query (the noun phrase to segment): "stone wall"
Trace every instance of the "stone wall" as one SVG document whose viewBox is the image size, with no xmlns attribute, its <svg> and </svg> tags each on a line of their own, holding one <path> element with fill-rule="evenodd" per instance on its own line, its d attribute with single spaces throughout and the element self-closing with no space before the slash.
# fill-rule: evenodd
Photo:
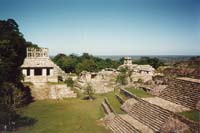
<svg viewBox="0 0 200 133">
<path fill-rule="evenodd" d="M 44 83 L 34 83 L 34 85 L 30 87 L 31 89 L 31 93 L 35 100 L 50 99 L 61 99 L 66 98 L 77 97 L 77 94 L 72 91 L 70 87 L 68 87 L 64 84 L 58 84 L 56 85 Z"/>
</svg>

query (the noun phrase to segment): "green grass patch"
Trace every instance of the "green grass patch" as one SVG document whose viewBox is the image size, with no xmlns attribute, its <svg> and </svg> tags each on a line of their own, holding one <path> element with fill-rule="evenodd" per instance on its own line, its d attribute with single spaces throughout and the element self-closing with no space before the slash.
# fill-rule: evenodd
<svg viewBox="0 0 200 133">
<path fill-rule="evenodd" d="M 64 82 L 48 82 L 49 85 L 61 85 L 65 84 L 68 85 Z"/>
<path fill-rule="evenodd" d="M 124 88 L 127 90 L 132 93 L 138 97 L 143 98 L 154 97 L 152 95 L 148 93 L 143 90 L 134 88 Z"/>
<path fill-rule="evenodd" d="M 190 111 L 188 111 L 177 113 L 181 115 L 182 115 L 187 118 L 191 120 L 196 122 L 200 122 L 200 111 L 194 110 Z"/>
<path fill-rule="evenodd" d="M 22 82 L 24 86 L 32 86 L 34 84 L 31 82 Z"/>
<path fill-rule="evenodd" d="M 83 100 L 79 98 L 74 98 L 63 100 L 45 100 L 37 101 L 33 103 L 26 107 L 22 108 L 18 111 L 22 113 L 22 115 L 27 116 L 33 118 L 38 121 L 34 125 L 29 127 L 25 127 L 15 132 L 18 133 L 71 133 L 109 133 L 110 131 L 104 128 L 102 120 L 101 122 L 99 118 L 103 118 L 104 116 L 103 110 L 101 106 L 101 102 L 103 101 L 104 96 L 96 96 L 96 99 L 92 101 L 84 100 Z"/>
<path fill-rule="evenodd" d="M 111 105 L 116 113 L 121 114 L 125 113 L 120 109 L 120 107 L 121 105 L 117 99 L 115 95 L 115 93 L 111 92 L 106 94 L 105 93 L 105 98 L 106 96 L 108 100 Z"/>
</svg>

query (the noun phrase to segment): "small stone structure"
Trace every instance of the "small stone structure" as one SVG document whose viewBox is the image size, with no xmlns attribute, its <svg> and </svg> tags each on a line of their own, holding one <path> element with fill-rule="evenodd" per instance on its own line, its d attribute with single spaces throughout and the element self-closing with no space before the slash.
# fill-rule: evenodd
<svg viewBox="0 0 200 133">
<path fill-rule="evenodd" d="M 23 76 L 24 74 L 24 82 L 58 82 L 58 76 L 65 77 L 65 72 L 60 69 L 56 64 L 52 62 L 48 55 L 48 49 L 46 48 L 36 48 L 30 47 L 28 48 L 27 49 L 27 55 L 22 66 L 21 65 Z"/>
</svg>

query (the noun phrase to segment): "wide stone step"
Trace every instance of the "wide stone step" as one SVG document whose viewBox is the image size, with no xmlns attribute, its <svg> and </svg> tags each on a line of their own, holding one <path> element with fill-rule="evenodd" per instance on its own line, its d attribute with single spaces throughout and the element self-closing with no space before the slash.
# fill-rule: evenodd
<svg viewBox="0 0 200 133">
<path fill-rule="evenodd" d="M 148 107 L 149 109 L 156 110 L 156 112 L 158 112 L 170 115 L 171 113 L 169 111 L 158 106 L 147 102 L 148 101 L 141 100 L 140 102 L 142 103 L 144 107 Z"/>
<path fill-rule="evenodd" d="M 129 115 L 135 119 L 142 123 L 150 128 L 155 131 L 159 131 L 160 127 L 161 126 L 158 126 L 155 124 L 150 123 L 150 120 L 145 118 L 143 118 L 140 116 L 133 114 L 130 112 Z"/>
<path fill-rule="evenodd" d="M 139 131 L 130 124 L 124 120 L 119 116 L 117 116 L 116 121 L 118 121 L 119 122 L 121 127 L 125 130 L 131 133 L 137 133 L 141 132 Z"/>
<path fill-rule="evenodd" d="M 189 102 L 190 103 L 197 102 L 199 98 L 193 98 L 185 96 L 181 95 L 183 96 L 179 95 L 167 94 L 163 94 L 159 96 L 162 97 L 167 97 L 176 99 L 182 101 Z"/>
<path fill-rule="evenodd" d="M 155 120 L 156 119 L 159 121 L 165 121 L 167 117 L 168 119 L 169 115 L 165 113 L 159 113 L 158 110 L 154 110 L 141 108 L 141 107 L 139 104 L 138 106 L 134 106 L 131 111 L 135 111 L 133 110 L 137 111 L 135 110 L 140 111 L 135 113 L 140 113 L 147 114 L 145 116 L 151 117 Z"/>
<path fill-rule="evenodd" d="M 155 115 L 150 114 L 152 115 L 145 113 L 147 112 L 143 112 L 139 110 L 131 110 L 131 112 L 130 113 L 140 116 L 140 117 L 148 119 L 148 121 L 152 122 L 150 123 L 155 123 L 159 124 L 165 122 L 165 120 L 169 119 L 168 118 L 164 118 L 166 119 L 164 120 L 158 117 L 155 117 Z"/>
<path fill-rule="evenodd" d="M 187 95 L 179 94 L 175 93 L 177 94 L 170 92 L 165 92 L 160 95 L 161 97 L 164 96 L 174 97 L 174 98 L 182 100 L 191 101 L 189 102 L 198 101 L 200 99 L 199 96 L 194 96 L 196 95 L 191 96 L 193 95 Z"/>
<path fill-rule="evenodd" d="M 158 106 L 147 102 L 141 99 L 137 103 L 133 105 L 131 110 L 128 114 L 135 119 L 142 123 L 150 128 L 155 131 L 159 131 L 159 130 L 163 124 L 167 121 L 172 114 L 171 112 Z"/>
<path fill-rule="evenodd" d="M 165 96 L 162 96 L 164 97 L 160 97 L 164 99 L 172 102 L 178 104 L 191 108 L 195 108 L 196 104 L 194 103 L 188 103 L 185 101 L 178 100 L 174 98 Z"/>
<path fill-rule="evenodd" d="M 119 116 L 116 116 L 108 125 L 111 130 L 115 133 L 140 133 L 140 131 L 139 131 L 130 124 L 128 123 Z"/>
<path fill-rule="evenodd" d="M 197 102 L 199 98 L 195 98 L 185 97 L 180 95 L 166 94 L 162 94 L 164 95 L 160 95 L 160 97 L 167 97 L 175 99 L 189 103 L 196 103 Z"/>
<path fill-rule="evenodd" d="M 175 94 L 179 93 L 177 94 L 188 95 L 189 95 L 193 96 L 194 93 L 195 97 L 196 95 L 197 97 L 200 92 L 200 89 L 199 91 L 195 91 L 191 89 L 189 90 L 178 89 L 177 87 L 167 87 L 169 88 L 165 88 L 165 90 L 163 90 L 162 94 L 164 92 L 168 92 L 169 93 L 170 92 Z"/>
<path fill-rule="evenodd" d="M 184 102 L 184 100 L 189 102 L 193 102 L 198 101 L 199 98 L 197 97 L 190 97 L 183 95 L 175 95 L 170 93 L 168 94 L 163 94 L 160 96 L 166 96 L 178 99 L 179 100 L 183 100 Z"/>
<path fill-rule="evenodd" d="M 200 90 L 198 91 L 190 90 L 186 90 L 175 88 L 176 89 L 172 88 L 165 88 L 165 91 L 164 89 L 162 93 L 167 93 L 180 94 L 188 96 L 200 96 L 197 94 L 200 94 Z"/>
</svg>

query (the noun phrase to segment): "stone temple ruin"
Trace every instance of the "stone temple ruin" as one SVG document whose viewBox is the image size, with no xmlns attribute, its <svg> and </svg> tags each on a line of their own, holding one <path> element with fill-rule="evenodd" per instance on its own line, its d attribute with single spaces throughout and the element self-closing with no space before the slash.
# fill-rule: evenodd
<svg viewBox="0 0 200 133">
<path fill-rule="evenodd" d="M 98 72 L 88 72 L 84 71 L 80 73 L 79 78 L 78 76 L 76 87 L 79 89 L 85 88 L 86 87 L 88 83 L 92 86 L 96 94 L 97 93 L 106 93 L 112 91 L 114 91 L 114 89 L 116 82 L 115 83 L 116 79 L 116 78 L 119 73 L 120 72 L 118 72 L 114 69 L 103 69 L 102 71 Z"/>
<path fill-rule="evenodd" d="M 66 73 L 61 69 L 52 61 L 51 60 L 48 55 L 48 49 L 46 48 L 37 48 L 29 47 L 31 48 L 27 48 L 27 55 L 22 66 L 21 65 L 23 76 L 24 74 L 24 78 L 23 82 L 30 82 L 34 84 L 31 88 L 31 92 L 34 98 L 37 99 L 59 99 L 67 97 L 76 97 L 76 95 L 70 88 L 65 85 L 58 85 L 48 84 L 51 82 L 58 83 L 58 78 L 61 77 L 64 81 L 66 77 Z"/>
<path fill-rule="evenodd" d="M 58 82 L 58 76 L 60 76 L 64 78 L 65 72 L 60 69 L 56 64 L 52 62 L 48 55 L 48 49 L 46 48 L 27 48 L 27 56 L 24 61 L 23 65 L 21 66 L 23 75 L 24 75 L 24 81 L 27 82 Z"/>
<path fill-rule="evenodd" d="M 180 115 L 178 112 L 194 110 L 198 111 L 200 110 L 199 106 L 200 100 L 200 80 L 198 79 L 185 78 L 181 77 L 183 78 L 178 78 L 167 81 L 167 87 L 158 96 L 146 98 L 141 98 L 135 95 L 131 92 L 122 88 L 120 89 L 120 95 L 117 94 L 115 96 L 119 101 L 121 105 L 120 109 L 122 109 L 125 113 L 120 114 L 116 113 L 112 105 L 106 97 L 102 103 L 103 110 L 104 108 L 105 116 L 104 121 L 107 127 L 111 129 L 115 133 L 157 133 L 155 132 L 164 133 L 170 133 L 174 132 L 179 133 L 199 133 L 199 122 L 193 121 L 184 116 Z M 128 99 L 125 99 L 119 95 L 125 96 Z"/>
<path fill-rule="evenodd" d="M 124 57 L 124 64 L 118 67 L 118 71 L 119 70 L 122 68 L 127 68 L 131 71 L 132 71 L 131 77 L 133 82 L 138 81 L 140 79 L 141 79 L 145 82 L 151 80 L 152 80 L 152 75 L 153 77 L 155 73 L 155 69 L 152 66 L 148 65 L 142 65 L 132 64 L 132 60 L 131 57 Z"/>
<path fill-rule="evenodd" d="M 131 57 L 125 57 L 124 60 L 124 64 L 120 66 L 119 67 L 118 69 L 114 69 L 110 68 L 104 69 L 99 72 L 87 72 L 85 71 L 81 72 L 79 76 L 78 77 L 76 87 L 81 90 L 81 89 L 86 87 L 88 83 L 92 86 L 95 91 L 95 93 L 104 93 L 112 91 L 114 91 L 114 88 L 116 88 L 116 81 L 117 77 L 120 73 L 120 69 L 123 68 L 128 68 L 131 72 L 132 70 L 132 74 L 130 75 L 132 80 L 128 80 L 128 84 L 131 85 L 135 82 L 136 82 L 140 79 L 145 82 L 151 80 L 154 75 L 155 71 L 154 73 L 155 69 L 152 66 L 148 65 L 142 65 L 132 64 L 132 60 Z"/>
</svg>

